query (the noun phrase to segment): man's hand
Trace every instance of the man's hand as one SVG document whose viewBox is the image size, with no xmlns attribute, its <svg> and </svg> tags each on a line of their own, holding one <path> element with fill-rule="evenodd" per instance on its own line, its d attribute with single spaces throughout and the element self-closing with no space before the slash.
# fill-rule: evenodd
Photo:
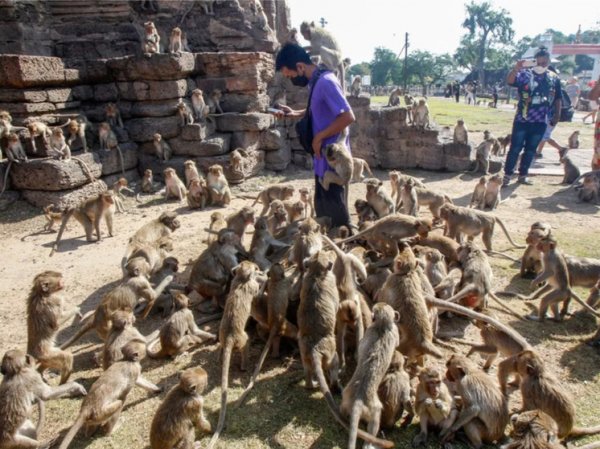
<svg viewBox="0 0 600 449">
<path fill-rule="evenodd" d="M 513 70 L 517 72 L 524 68 L 523 67 L 523 66 L 526 60 L 522 59 L 523 60 L 518 60 L 513 68 Z"/>
<path fill-rule="evenodd" d="M 315 135 L 313 139 L 312 146 L 314 153 L 317 158 L 321 158 L 321 150 L 322 142 L 323 138 L 318 134 L 316 135 Z"/>
</svg>

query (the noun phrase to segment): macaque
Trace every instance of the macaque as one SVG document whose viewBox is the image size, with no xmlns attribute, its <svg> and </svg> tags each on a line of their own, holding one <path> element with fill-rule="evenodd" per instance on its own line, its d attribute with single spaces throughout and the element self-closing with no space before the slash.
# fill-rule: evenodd
<svg viewBox="0 0 600 449">
<path fill-rule="evenodd" d="M 231 193 L 228 182 L 224 175 L 222 166 L 216 164 L 209 167 L 207 177 L 207 185 L 211 198 L 211 205 L 216 206 L 227 206 L 231 201 Z"/>
<path fill-rule="evenodd" d="M 51 135 L 51 131 L 49 127 L 45 123 L 38 121 L 31 121 L 26 125 L 29 132 L 33 153 L 37 153 L 37 149 L 35 141 L 35 137 L 42 136 L 44 143 L 47 148 L 48 144 L 48 139 Z"/>
<path fill-rule="evenodd" d="M 194 119 L 191 110 L 181 99 L 177 106 L 177 114 L 180 119 L 180 126 L 183 127 L 189 124 L 194 124 Z"/>
<path fill-rule="evenodd" d="M 207 104 L 209 108 L 210 114 L 224 114 L 223 110 L 220 104 L 222 96 L 222 93 L 220 89 L 214 89 L 208 98 Z"/>
<path fill-rule="evenodd" d="M 61 160 L 71 160 L 71 151 L 69 146 L 66 142 L 62 129 L 57 127 L 53 129 L 49 141 L 49 146 L 48 153 L 50 157 Z"/>
<path fill-rule="evenodd" d="M 199 2 L 202 9 L 206 15 L 214 15 L 214 5 L 216 2 L 216 0 L 200 0 Z"/>
<path fill-rule="evenodd" d="M 354 97 L 359 97 L 361 92 L 362 84 L 361 86 L 362 80 L 362 79 L 360 75 L 356 75 L 354 79 L 353 80 L 351 87 L 351 95 Z"/>
<path fill-rule="evenodd" d="M 502 202 L 501 195 L 502 178 L 500 174 L 495 174 L 488 180 L 485 193 L 484 200 L 484 208 L 488 208 L 492 210 L 496 209 Z"/>
<path fill-rule="evenodd" d="M 569 136 L 568 141 L 568 148 L 571 149 L 578 149 L 580 144 L 579 139 L 580 131 L 576 130 Z"/>
<path fill-rule="evenodd" d="M 155 26 L 153 22 L 149 21 L 144 23 L 144 37 L 142 45 L 142 50 L 145 55 L 149 56 L 154 53 L 160 53 L 160 37 Z"/>
<path fill-rule="evenodd" d="M 317 27 L 314 23 L 302 22 L 300 29 L 303 38 L 310 42 L 309 52 L 312 57 L 319 57 L 320 63 L 336 73 L 340 81 L 342 92 L 345 92 L 345 68 L 343 62 L 342 51 L 337 41 L 331 33 L 322 27 Z"/>
<path fill-rule="evenodd" d="M 359 182 L 363 181 L 365 177 L 363 173 L 365 170 L 369 174 L 370 178 L 374 176 L 368 164 L 364 159 L 353 157 L 353 168 L 352 181 Z"/>
<path fill-rule="evenodd" d="M 244 158 L 247 157 L 247 153 L 241 148 L 237 148 L 230 153 L 230 166 L 232 171 L 238 173 L 243 173 L 244 163 Z"/>
<path fill-rule="evenodd" d="M 462 119 L 458 119 L 454 131 L 453 139 L 454 143 L 468 144 L 468 130 Z"/>
<path fill-rule="evenodd" d="M 425 99 L 420 99 L 417 106 L 413 110 L 413 124 L 424 129 L 430 127 L 429 109 Z"/>
<path fill-rule="evenodd" d="M 128 187 L 128 182 L 126 178 L 119 178 L 111 187 L 111 189 L 114 193 L 114 199 L 115 203 L 116 211 L 120 213 L 124 213 L 125 211 L 123 204 L 123 200 L 126 200 L 122 192 L 125 191 L 133 195 L 135 192 Z"/>
<path fill-rule="evenodd" d="M 390 107 L 400 106 L 400 98 L 401 97 L 403 93 L 401 88 L 395 88 L 391 93 L 389 97 L 387 106 Z"/>
<path fill-rule="evenodd" d="M 143 177 L 141 183 L 141 192 L 146 193 L 154 193 L 155 191 L 155 185 L 153 181 L 153 173 L 151 169 L 145 169 Z"/>
<path fill-rule="evenodd" d="M 86 129 L 90 129 L 91 125 L 88 120 L 84 115 L 80 115 L 73 119 L 69 119 L 62 127 L 67 127 L 68 136 L 67 143 L 69 147 L 73 147 L 73 143 L 78 137 L 80 140 L 85 154 L 88 150 L 86 135 Z"/>
<path fill-rule="evenodd" d="M 474 189 L 469 206 L 471 208 L 475 208 L 483 210 L 485 202 L 484 203 L 485 198 L 485 194 L 487 187 L 487 176 L 482 176 L 479 180 Z"/>
<path fill-rule="evenodd" d="M 118 127 L 122 129 L 124 128 L 122 119 L 121 114 L 116 104 L 112 103 L 108 103 L 105 108 L 105 120 L 109 123 L 111 127 Z"/>
<path fill-rule="evenodd" d="M 600 203 L 599 202 L 599 198 L 600 182 L 596 176 L 587 174 L 583 177 L 581 189 L 578 192 L 578 198 L 579 202 L 592 202 L 596 204 Z"/>
<path fill-rule="evenodd" d="M 162 137 L 158 132 L 153 135 L 153 143 L 155 151 L 155 155 L 159 158 L 159 160 L 167 161 L 171 158 L 172 154 L 172 150 L 170 146 Z"/>
<path fill-rule="evenodd" d="M 195 178 L 190 181 L 188 187 L 187 198 L 188 204 L 189 209 L 204 209 L 206 206 L 210 198 L 204 180 L 199 178 Z"/>
<path fill-rule="evenodd" d="M 199 179 L 203 180 L 198 171 L 196 164 L 194 160 L 186 160 L 184 163 L 184 168 L 185 184 L 188 188 L 190 184 L 194 179 Z"/>
<path fill-rule="evenodd" d="M 7 140 L 8 142 L 6 150 L 6 155 L 9 161 L 15 163 L 28 162 L 28 159 L 18 136 L 16 133 L 10 133 Z"/>
<path fill-rule="evenodd" d="M 43 208 L 44 212 L 44 216 L 47 222 L 44 226 L 44 231 L 49 232 L 56 232 L 54 225 L 58 225 L 61 223 L 63 214 L 62 212 L 54 210 L 54 204 L 49 204 Z"/>
<path fill-rule="evenodd" d="M 165 182 L 165 198 L 168 199 L 172 197 L 178 198 L 181 203 L 186 198 L 187 192 L 186 188 L 184 184 L 178 176 L 176 172 L 173 168 L 168 168 L 163 171 Z"/>
<path fill-rule="evenodd" d="M 565 155 L 560 158 L 560 162 L 563 164 L 564 172 L 564 176 L 561 184 L 571 184 L 579 178 L 581 174 L 579 168 L 577 167 L 569 156 L 565 154 Z"/>
<path fill-rule="evenodd" d="M 180 27 L 174 27 L 171 32 L 169 44 L 169 53 L 174 54 L 181 54 L 183 50 L 182 39 L 182 33 Z"/>
<path fill-rule="evenodd" d="M 194 113 L 194 117 L 197 122 L 204 123 L 207 117 L 210 112 L 210 108 L 205 102 L 202 90 L 198 88 L 193 90 L 191 94 L 191 98 L 192 108 Z"/>
<path fill-rule="evenodd" d="M 347 196 L 348 185 L 352 177 L 353 169 L 353 162 L 351 154 L 342 143 L 335 143 L 326 146 L 323 154 L 326 158 L 328 163 L 333 170 L 327 170 L 324 175 L 320 183 L 325 190 L 329 190 L 329 186 L 332 182 L 345 188 Z"/>
<path fill-rule="evenodd" d="M 108 122 L 103 122 L 99 125 L 98 132 L 100 143 L 100 149 L 106 151 L 110 151 L 116 149 L 119 155 L 122 173 L 125 174 L 123 157 L 122 152 L 118 143 L 118 140 L 116 135 Z"/>
</svg>

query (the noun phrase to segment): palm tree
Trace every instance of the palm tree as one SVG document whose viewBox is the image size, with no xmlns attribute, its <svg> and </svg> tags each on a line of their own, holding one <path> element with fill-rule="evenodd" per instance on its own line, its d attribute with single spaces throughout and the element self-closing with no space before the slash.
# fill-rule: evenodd
<svg viewBox="0 0 600 449">
<path fill-rule="evenodd" d="M 484 87 L 484 62 L 486 57 L 486 53 L 492 43 L 497 42 L 504 44 L 509 44 L 514 36 L 514 31 L 512 28 L 512 19 L 509 14 L 509 12 L 502 8 L 498 10 L 493 9 L 491 3 L 485 1 L 479 4 L 472 1 L 466 7 L 467 17 L 461 25 L 469 31 L 468 35 L 471 39 L 476 38 L 477 60 L 478 81 L 480 86 Z"/>
</svg>

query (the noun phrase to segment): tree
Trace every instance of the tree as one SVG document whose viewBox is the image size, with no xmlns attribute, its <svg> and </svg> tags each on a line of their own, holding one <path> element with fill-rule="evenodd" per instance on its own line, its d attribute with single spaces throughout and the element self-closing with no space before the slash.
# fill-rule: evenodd
<svg viewBox="0 0 600 449">
<path fill-rule="evenodd" d="M 427 92 L 427 88 L 445 79 L 453 67 L 453 62 L 451 56 L 447 54 L 441 55 L 435 55 L 426 51 L 413 51 L 408 55 L 407 64 L 407 69 L 410 80 L 420 85 L 424 96 Z"/>
<path fill-rule="evenodd" d="M 381 47 L 375 49 L 373 60 L 370 65 L 371 69 L 371 80 L 373 85 L 378 86 L 382 86 L 388 84 L 392 79 L 391 74 L 398 66 L 402 65 L 396 54 L 391 50 Z"/>
<path fill-rule="evenodd" d="M 371 73 L 371 69 L 369 63 L 364 62 L 362 63 L 353 65 L 349 68 L 349 72 L 351 76 L 353 76 L 360 75 L 361 77 L 366 75 L 370 75 Z"/>
<path fill-rule="evenodd" d="M 479 4 L 473 1 L 466 6 L 467 17 L 462 25 L 469 32 L 467 36 L 472 40 L 474 39 L 477 52 L 476 65 L 480 85 L 484 86 L 484 64 L 488 50 L 496 43 L 508 45 L 511 41 L 514 35 L 514 31 L 512 28 L 512 19 L 509 14 L 505 9 L 493 10 L 491 3 L 485 1 Z"/>
</svg>

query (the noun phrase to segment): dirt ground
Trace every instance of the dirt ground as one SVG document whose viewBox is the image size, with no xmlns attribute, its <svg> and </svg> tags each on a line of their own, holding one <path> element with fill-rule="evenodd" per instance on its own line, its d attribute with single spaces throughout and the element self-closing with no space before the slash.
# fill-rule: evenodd
<svg viewBox="0 0 600 449">
<path fill-rule="evenodd" d="M 143 207 L 138 207 L 133 197 L 126 200 L 128 213 L 115 216 L 116 236 L 88 245 L 78 224 L 71 224 L 59 252 L 49 259 L 49 253 L 56 234 L 35 235 L 21 241 L 23 236 L 41 229 L 44 223 L 40 211 L 20 201 L 0 216 L 0 240 L 3 250 L 0 265 L 0 325 L 0 354 L 11 348 L 26 348 L 26 298 L 34 275 L 48 268 L 64 272 L 66 284 L 65 298 L 68 305 L 80 305 L 83 312 L 93 309 L 104 294 L 118 283 L 121 275 L 119 264 L 128 238 L 143 224 L 167 210 L 177 210 L 181 215 L 182 227 L 176 233 L 175 255 L 184 267 L 176 282 L 186 282 L 190 267 L 185 265 L 197 257 L 205 247 L 203 241 L 211 210 L 190 212 L 175 202 L 166 202 L 156 197 Z M 290 344 L 282 360 L 268 360 L 258 384 L 243 408 L 229 407 L 226 428 L 219 447 L 244 448 L 318 448 L 345 447 L 347 435 L 333 420 L 320 393 L 306 391 L 302 385 L 302 369 L 298 354 Z M 574 315 L 559 324 L 549 321 L 542 324 L 519 321 L 500 311 L 495 311 L 503 321 L 511 324 L 531 342 L 574 397 L 578 408 L 577 423 L 583 425 L 600 424 L 600 385 L 598 373 L 600 354 L 582 342 L 594 333 L 596 326 L 594 318 L 579 311 L 579 306 L 573 305 Z M 522 243 L 531 223 L 539 219 L 552 224 L 563 252 L 576 255 L 598 257 L 598 239 L 594 229 L 600 224 L 597 206 L 576 203 L 575 192 L 561 192 L 558 177 L 535 177 L 534 187 L 509 187 L 510 199 L 496 211 L 517 241 Z M 146 377 L 164 388 L 164 392 L 155 397 L 136 387 L 128 397 L 120 427 L 109 437 L 97 434 L 90 438 L 79 436 L 71 446 L 77 448 L 147 448 L 150 423 L 154 412 L 167 391 L 177 382 L 177 373 L 188 367 L 200 365 L 209 372 L 209 385 L 205 405 L 208 418 L 216 427 L 220 397 L 220 366 L 217 360 L 216 345 L 202 347 L 173 361 L 144 361 L 143 366 Z M 430 187 L 445 192 L 460 205 L 467 205 L 477 179 L 469 175 L 413 171 L 407 172 L 426 181 Z M 65 399 L 48 403 L 42 441 L 64 434 L 67 427 L 73 423 L 81 401 Z M 88 335 L 75 346 L 75 371 L 71 379 L 81 382 L 88 389 L 100 373 L 92 361 L 93 354 L 100 348 L 100 341 L 96 335 Z M 529 280 L 519 279 L 517 265 L 505 259 L 493 258 L 495 289 L 528 291 Z M 250 180 L 242 186 L 245 192 L 252 192 L 269 183 L 291 179 L 297 187 L 312 185 L 310 172 L 295 169 Z M 230 385 L 230 405 L 240 394 L 251 374 L 239 372 L 237 355 L 233 360 Z M 479 340 L 474 326 L 459 318 L 443 321 L 442 333 L 465 331 L 466 339 Z M 406 429 L 397 428 L 384 435 L 396 442 L 396 447 L 406 447 L 419 429 L 416 423 Z M 137 324 L 146 335 L 160 326 L 160 318 L 154 317 Z M 494 250 L 505 250 L 511 246 L 498 229 L 494 241 Z M 364 195 L 365 187 L 359 183 L 351 186 L 350 202 Z M 58 342 L 63 341 L 77 329 L 75 324 L 67 326 L 59 333 Z M 521 313 L 530 311 L 520 300 L 508 300 L 510 307 Z M 251 364 L 257 360 L 263 344 L 255 339 L 251 352 Z M 230 213 L 250 201 L 236 198 L 225 212 Z M 518 407 L 520 394 L 512 392 L 511 408 Z M 450 343 L 460 353 L 466 353 L 469 347 Z M 387 181 L 387 173 L 378 170 L 375 175 Z M 521 250 L 510 250 L 508 254 L 519 258 Z M 433 437 L 429 447 L 439 447 L 438 440 Z M 216 322 L 204 329 L 217 330 Z M 578 293 L 585 298 L 588 292 L 579 289 Z M 442 367 L 443 361 L 429 360 Z M 205 436 L 200 436 L 204 446 L 208 441 Z M 496 375 L 495 366 L 490 373 Z"/>
</svg>

